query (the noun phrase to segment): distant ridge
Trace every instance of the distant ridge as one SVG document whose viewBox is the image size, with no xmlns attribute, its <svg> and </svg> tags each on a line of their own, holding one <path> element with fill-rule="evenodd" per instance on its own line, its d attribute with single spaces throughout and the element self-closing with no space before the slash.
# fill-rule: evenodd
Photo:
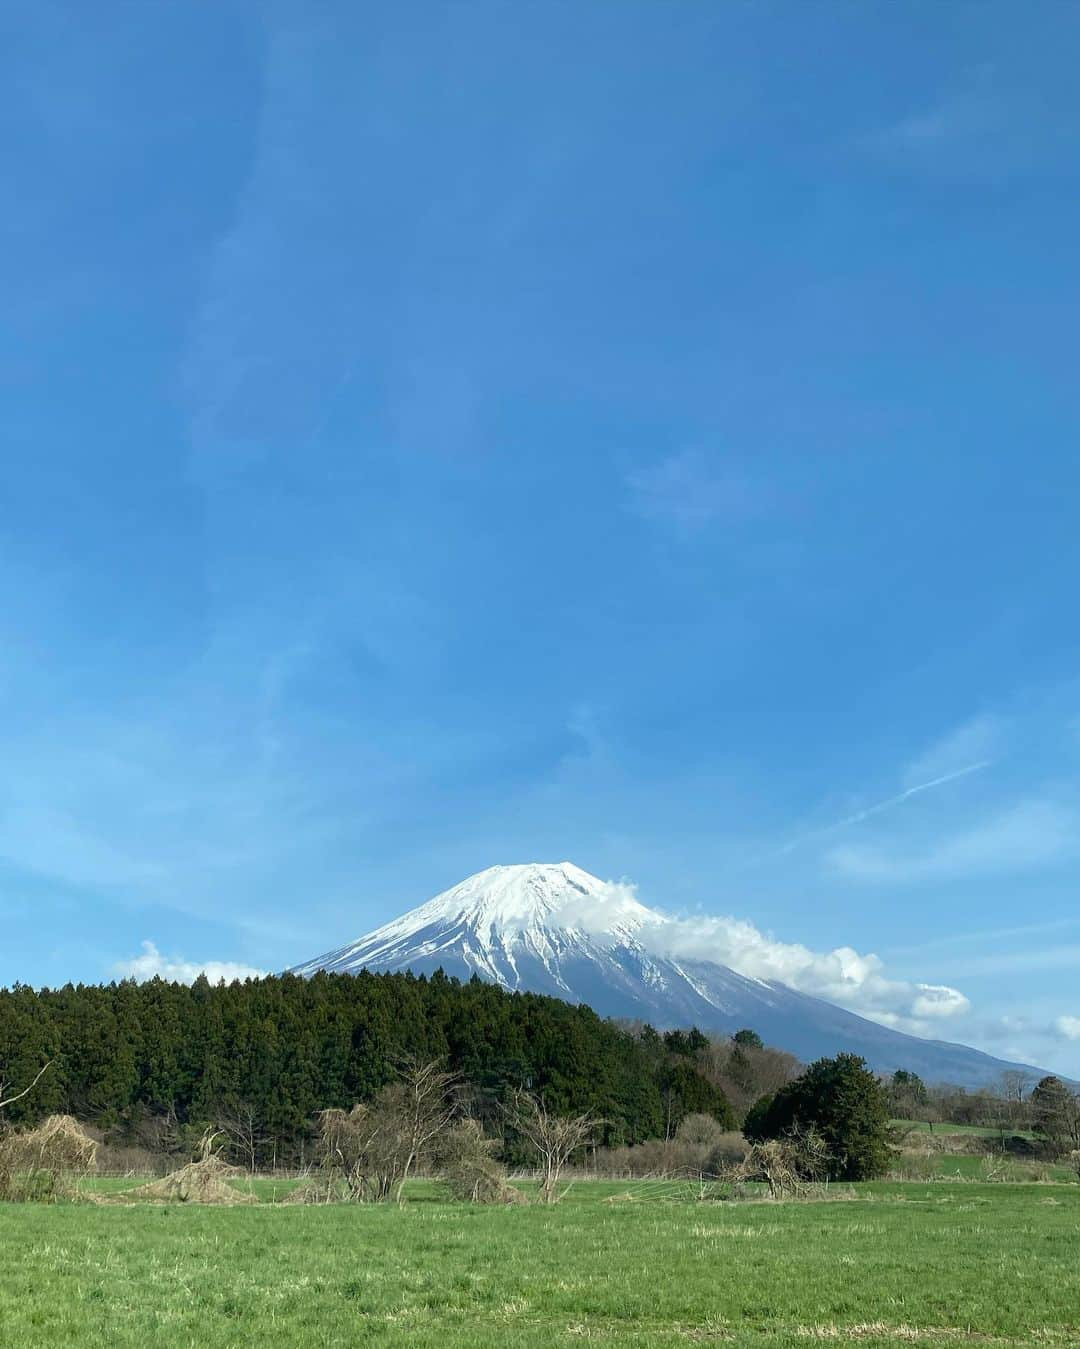
<svg viewBox="0 0 1080 1349">
<path fill-rule="evenodd" d="M 648 932 L 663 925 L 665 917 L 626 895 L 613 900 L 610 886 L 570 862 L 493 866 L 468 878 L 424 904 L 351 943 L 295 967 L 292 972 L 309 977 L 316 972 L 403 971 L 430 974 L 439 969 L 464 979 L 477 975 L 512 990 L 526 990 L 589 1004 L 601 1015 L 645 1020 L 659 1028 L 696 1024 L 703 1029 L 726 1032 L 752 1026 L 766 1041 L 808 1060 L 842 1051 L 859 1053 L 878 1072 L 907 1068 L 927 1080 L 975 1087 L 990 1084 L 1005 1071 L 1019 1069 L 1041 1077 L 1046 1070 L 1002 1060 L 963 1045 L 903 1034 L 780 983 L 746 976 L 716 962 L 662 957 L 649 949 Z"/>
</svg>

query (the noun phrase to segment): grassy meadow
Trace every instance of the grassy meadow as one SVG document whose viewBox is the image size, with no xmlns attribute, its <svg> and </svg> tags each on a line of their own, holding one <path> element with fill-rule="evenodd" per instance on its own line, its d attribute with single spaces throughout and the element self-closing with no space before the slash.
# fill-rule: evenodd
<svg viewBox="0 0 1080 1349">
<path fill-rule="evenodd" d="M 405 1207 L 282 1206 L 283 1182 L 257 1182 L 261 1206 L 218 1209 L 192 1206 L 0 1205 L 0 1341 L 6 1346 L 188 1346 L 211 1349 L 251 1344 L 326 1349 L 330 1346 L 537 1346 L 606 1343 L 628 1346 L 707 1344 L 790 1346 L 826 1341 L 879 1345 L 909 1344 L 1013 1346 L 1080 1343 L 1080 1186 L 938 1181 L 922 1184 L 887 1181 L 836 1189 L 828 1200 L 784 1203 L 702 1201 L 688 1185 L 641 1182 L 579 1182 L 559 1207 L 486 1208 L 442 1202 L 433 1186 L 418 1183 Z M 130 1182 L 94 1182 L 113 1191 Z"/>
<path fill-rule="evenodd" d="M 889 1122 L 893 1127 L 913 1132 L 923 1132 L 935 1136 L 947 1136 L 951 1135 L 988 1138 L 997 1140 L 1003 1137 L 1027 1140 L 1033 1140 L 1036 1136 L 1033 1132 L 1008 1128 L 980 1126 L 947 1122 L 930 1122 L 922 1120 L 902 1119 L 894 1119 Z"/>
</svg>

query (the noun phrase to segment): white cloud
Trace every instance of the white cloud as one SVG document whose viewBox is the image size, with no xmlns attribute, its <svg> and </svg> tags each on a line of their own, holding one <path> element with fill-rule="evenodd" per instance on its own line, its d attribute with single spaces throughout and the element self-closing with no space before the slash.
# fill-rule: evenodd
<svg viewBox="0 0 1080 1349">
<path fill-rule="evenodd" d="M 652 952 L 676 959 L 714 961 L 748 976 L 778 982 L 839 1005 L 876 1021 L 917 1034 L 931 1034 L 935 1022 L 965 1014 L 971 1007 L 964 993 L 946 986 L 902 981 L 887 977 L 882 960 L 874 954 L 862 954 L 847 946 L 820 953 L 800 944 L 781 942 L 763 933 L 751 922 L 728 916 L 679 916 L 641 907 L 634 886 L 627 882 L 608 882 L 604 899 L 561 911 L 560 920 L 603 932 L 623 922 L 633 926 L 636 937 Z"/>
<path fill-rule="evenodd" d="M 918 994 L 912 1004 L 912 1012 L 916 1017 L 938 1019 L 948 1018 L 970 1011 L 970 1003 L 967 997 L 951 986 L 941 985 L 917 984 Z"/>
<path fill-rule="evenodd" d="M 153 941 L 143 941 L 141 954 L 129 960 L 117 962 L 111 971 L 117 978 L 132 978 L 140 982 L 159 977 L 167 981 L 190 984 L 203 974 L 212 984 L 264 977 L 267 972 L 241 963 L 216 961 L 190 961 L 178 956 L 166 956 L 159 952 Z"/>
<path fill-rule="evenodd" d="M 1080 1016 L 1060 1016 L 1055 1019 L 1043 1008 L 1028 1002 L 1022 1014 L 1005 1014 L 973 1018 L 964 1025 L 964 1042 L 1000 1057 L 1028 1064 L 1041 1064 L 1074 1080 L 1080 1080 L 1080 1062 L 1075 1057 L 1080 1040 Z"/>
<path fill-rule="evenodd" d="M 848 845 L 830 849 L 824 859 L 832 870 L 851 879 L 866 882 L 905 882 L 955 878 L 1021 871 L 1053 865 L 1076 853 L 1080 841 L 1077 813 L 1053 801 L 1037 799 L 1019 803 L 978 825 L 958 833 L 920 851 L 892 852 L 871 846 Z"/>
</svg>

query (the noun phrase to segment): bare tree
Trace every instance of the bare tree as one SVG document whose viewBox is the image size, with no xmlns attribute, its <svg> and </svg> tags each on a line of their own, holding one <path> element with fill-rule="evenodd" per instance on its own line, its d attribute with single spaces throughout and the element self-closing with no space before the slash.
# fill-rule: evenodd
<svg viewBox="0 0 1080 1349">
<path fill-rule="evenodd" d="M 439 1060 L 421 1064 L 414 1064 L 408 1069 L 402 1082 L 384 1090 L 383 1110 L 391 1115 L 400 1143 L 401 1164 L 396 1196 L 398 1203 L 402 1202 L 405 1183 L 416 1165 L 454 1120 L 455 1109 L 451 1094 L 455 1081 L 454 1075 L 444 1071 Z"/>
<path fill-rule="evenodd" d="M 140 1145 L 155 1155 L 158 1159 L 179 1157 L 185 1150 L 185 1131 L 178 1118 L 174 1104 L 170 1104 L 165 1112 L 151 1117 L 140 1122 L 137 1127 L 136 1136 Z"/>
<path fill-rule="evenodd" d="M 1004 1099 L 1017 1106 L 1022 1105 L 1034 1083 L 1032 1075 L 1022 1070 L 1006 1070 L 1000 1075 L 999 1084 L 1000 1093 Z"/>
<path fill-rule="evenodd" d="M 259 1112 L 249 1101 L 235 1102 L 230 1108 L 219 1112 L 216 1122 L 218 1130 L 224 1135 L 234 1157 L 240 1157 L 250 1174 L 255 1174 L 260 1149 L 269 1140 L 261 1133 Z"/>
<path fill-rule="evenodd" d="M 754 1143 L 744 1159 L 732 1171 L 732 1179 L 740 1186 L 746 1182 L 763 1182 L 768 1185 L 770 1197 L 777 1199 L 796 1194 L 802 1189 L 803 1181 L 795 1161 L 790 1143 L 782 1139 L 772 1139 Z"/>
<path fill-rule="evenodd" d="M 737 1184 L 749 1181 L 766 1182 L 772 1199 L 800 1193 L 808 1182 L 820 1181 L 827 1176 L 831 1159 L 827 1143 L 815 1129 L 796 1126 L 783 1137 L 754 1143 L 744 1159 L 734 1167 L 730 1174 Z"/>
<path fill-rule="evenodd" d="M 329 1110 L 322 1112 L 320 1128 L 324 1170 L 328 1179 L 327 1194 L 340 1182 L 351 1200 L 384 1202 L 393 1199 L 402 1204 L 405 1184 L 417 1165 L 432 1153 L 456 1116 L 452 1093 L 455 1080 L 437 1061 L 409 1066 L 402 1081 L 383 1087 L 372 1104 L 357 1104 L 351 1111 Z"/>
<path fill-rule="evenodd" d="M 795 1056 L 774 1048 L 757 1045 L 752 1042 L 736 1042 L 726 1035 L 711 1038 L 708 1048 L 700 1056 L 699 1069 L 712 1084 L 722 1090 L 737 1116 L 741 1117 L 752 1103 L 764 1095 L 772 1094 L 797 1076 L 801 1066 Z"/>
<path fill-rule="evenodd" d="M 358 1202 L 383 1198 L 379 1181 L 382 1173 L 376 1148 L 380 1133 L 380 1126 L 369 1105 L 358 1104 L 349 1111 L 335 1108 L 322 1111 L 319 1117 L 321 1165 L 325 1178 L 325 1199 L 339 1198 L 338 1191 L 343 1190 L 345 1198 Z"/>
<path fill-rule="evenodd" d="M 52 1063 L 51 1059 L 43 1065 L 29 1085 L 16 1093 L 13 1088 L 9 1088 L 5 1080 L 0 1077 L 0 1110 L 22 1099 L 33 1091 Z"/>
<path fill-rule="evenodd" d="M 539 1196 L 542 1203 L 552 1204 L 558 1201 L 558 1183 L 563 1170 L 574 1154 L 591 1141 L 596 1130 L 603 1121 L 588 1113 L 575 1116 L 560 1116 L 550 1113 L 541 1097 L 525 1091 L 516 1091 L 506 1112 L 507 1120 L 529 1145 L 537 1157 L 543 1174 Z"/>
<path fill-rule="evenodd" d="M 1027 1112 L 1025 1105 L 1028 1094 L 1034 1083 L 1031 1075 L 1021 1070 L 1007 1070 L 1000 1075 L 997 1092 L 998 1106 L 996 1123 L 1001 1135 L 1001 1143 L 1004 1148 L 1008 1134 L 1025 1125 Z"/>
</svg>

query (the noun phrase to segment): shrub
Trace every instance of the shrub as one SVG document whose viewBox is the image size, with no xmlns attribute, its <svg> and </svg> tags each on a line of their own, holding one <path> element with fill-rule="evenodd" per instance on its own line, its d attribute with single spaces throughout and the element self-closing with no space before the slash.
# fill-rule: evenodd
<svg viewBox="0 0 1080 1349">
<path fill-rule="evenodd" d="M 499 1143 L 485 1137 L 480 1123 L 470 1119 L 461 1119 L 451 1126 L 441 1141 L 436 1159 L 436 1169 L 443 1184 L 453 1198 L 467 1202 L 493 1204 L 523 1202 L 522 1193 L 507 1183 L 506 1168 L 492 1155 Z"/>
<path fill-rule="evenodd" d="M 719 1122 L 711 1115 L 697 1113 L 685 1116 L 675 1133 L 676 1141 L 707 1152 L 718 1143 L 725 1131 Z"/>
</svg>

